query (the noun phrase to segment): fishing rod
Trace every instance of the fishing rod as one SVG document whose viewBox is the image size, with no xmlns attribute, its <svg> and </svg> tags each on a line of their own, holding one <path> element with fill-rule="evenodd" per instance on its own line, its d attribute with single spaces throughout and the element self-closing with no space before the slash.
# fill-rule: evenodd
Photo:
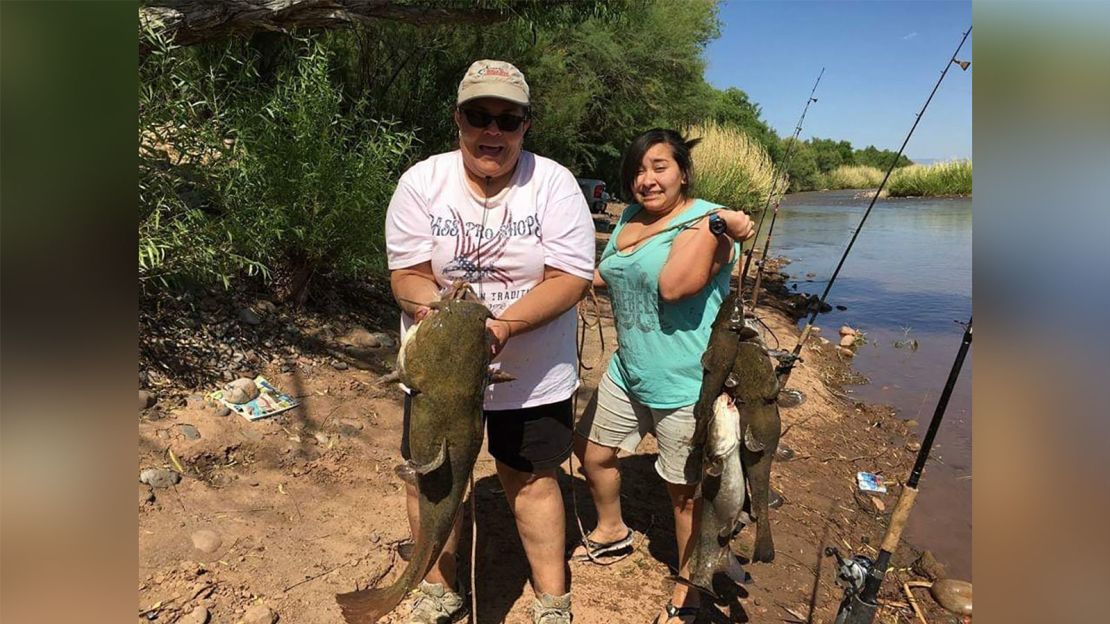
<svg viewBox="0 0 1110 624">
<path fill-rule="evenodd" d="M 757 225 L 755 235 L 752 240 L 752 246 L 747 252 L 741 273 L 738 287 L 742 295 L 743 285 L 743 279 L 747 276 L 754 253 L 756 242 L 761 231 L 766 214 L 771 203 L 775 197 L 779 181 L 788 179 L 788 168 L 795 148 L 798 143 L 802 126 L 810 104 L 817 102 L 814 94 L 826 68 L 822 67 L 796 125 L 792 138 L 780 167 L 772 182 L 772 185 Z M 781 194 L 775 201 L 772 218 L 768 230 L 768 235 L 760 259 L 757 265 L 757 276 L 752 289 L 752 301 L 749 309 L 754 311 L 766 256 L 781 200 Z M 736 302 L 737 306 L 741 305 L 741 297 L 737 297 Z M 734 310 L 734 316 L 738 310 Z"/>
<path fill-rule="evenodd" d="M 885 576 L 892 555 L 897 547 L 918 493 L 918 484 L 959 374 L 972 341 L 972 318 L 969 318 L 958 352 L 911 472 L 894 509 L 877 558 L 874 562 L 862 555 L 857 555 L 845 560 L 835 547 L 825 548 L 825 556 L 836 556 L 838 567 L 838 582 L 845 587 L 845 595 L 840 605 L 835 624 L 872 624 L 878 609 L 878 593 Z"/>
<path fill-rule="evenodd" d="M 800 359 L 800 352 L 811 332 L 818 315 L 824 306 L 829 293 L 853 246 L 863 226 L 904 151 L 915 130 L 949 70 L 953 64 L 958 64 L 965 72 L 971 63 L 957 60 L 956 56 L 964 44 L 972 29 L 970 25 L 947 63 L 922 108 L 917 114 L 914 122 L 897 153 L 891 162 L 878 188 L 874 194 L 825 288 L 819 302 L 815 305 L 796 345 L 791 353 L 774 353 L 775 357 L 780 361 L 777 371 L 781 387 L 785 387 L 793 368 Z"/>
</svg>

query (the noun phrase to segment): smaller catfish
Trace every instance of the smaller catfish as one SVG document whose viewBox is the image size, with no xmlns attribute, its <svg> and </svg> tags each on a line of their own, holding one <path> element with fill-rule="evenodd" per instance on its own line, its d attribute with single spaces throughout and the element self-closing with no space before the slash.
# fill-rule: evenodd
<svg viewBox="0 0 1110 624">
<path fill-rule="evenodd" d="M 698 524 L 699 529 L 693 537 L 695 541 L 689 564 L 689 578 L 673 577 L 675 581 L 692 587 L 716 597 L 712 589 L 712 578 L 717 571 L 724 571 L 737 582 L 743 581 L 743 572 L 728 546 L 742 512 L 745 499 L 745 486 L 739 451 L 741 431 L 740 416 L 731 398 L 723 392 L 714 402 L 707 428 L 703 457 L 703 475 L 700 484 L 700 494 L 702 503 L 699 507 Z"/>
<path fill-rule="evenodd" d="M 408 566 L 393 584 L 384 588 L 369 588 L 337 595 L 344 619 L 350 624 L 372 624 L 393 610 L 426 575 L 441 553 L 458 513 L 483 440 L 483 403 L 486 386 L 492 382 L 512 379 L 505 374 L 494 379 L 489 367 L 491 352 L 486 323 L 491 314 L 464 282 L 456 281 L 440 299 L 429 306 L 435 311 L 405 332 L 398 355 L 399 380 L 411 391 L 410 450 L 412 459 L 398 467 L 398 474 L 416 485 L 419 491 L 419 527 Z"/>
</svg>

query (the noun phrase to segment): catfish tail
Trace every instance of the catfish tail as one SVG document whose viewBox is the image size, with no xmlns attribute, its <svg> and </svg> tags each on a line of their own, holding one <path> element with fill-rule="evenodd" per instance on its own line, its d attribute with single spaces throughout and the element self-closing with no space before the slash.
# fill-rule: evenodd
<svg viewBox="0 0 1110 624">
<path fill-rule="evenodd" d="M 402 575 L 389 587 L 381 588 L 368 588 L 336 595 L 336 601 L 340 606 L 344 620 L 349 624 L 373 624 L 395 608 L 429 571 L 442 549 L 442 543 L 431 543 L 419 536 L 413 556 Z"/>
<path fill-rule="evenodd" d="M 757 519 L 756 530 L 756 536 L 753 553 L 752 561 L 768 563 L 774 561 L 775 553 L 773 539 L 769 520 L 766 511 Z"/>
<path fill-rule="evenodd" d="M 367 588 L 360 590 L 336 595 L 336 599 L 340 606 L 344 620 L 349 624 L 373 624 L 390 612 L 401 602 L 410 589 L 407 583 L 398 582 L 386 588 Z"/>
<path fill-rule="evenodd" d="M 696 582 L 692 580 L 684 578 L 678 575 L 672 575 L 666 578 L 678 584 L 679 584 L 700 592 L 711 597 L 715 600 L 720 600 L 721 598 L 707 583 L 701 582 Z"/>
</svg>

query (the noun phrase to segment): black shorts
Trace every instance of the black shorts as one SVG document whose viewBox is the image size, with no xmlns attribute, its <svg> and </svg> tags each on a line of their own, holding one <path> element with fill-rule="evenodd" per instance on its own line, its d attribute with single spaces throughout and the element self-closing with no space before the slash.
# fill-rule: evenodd
<svg viewBox="0 0 1110 624">
<path fill-rule="evenodd" d="M 573 415 L 572 402 L 570 398 L 555 403 L 511 410 L 485 410 L 489 452 L 495 459 L 520 472 L 531 473 L 553 469 L 565 462 L 572 452 L 572 431 Z M 409 430 L 411 415 L 411 398 L 406 394 L 404 401 L 403 429 L 400 452 L 405 460 L 411 459 L 409 444 Z"/>
</svg>

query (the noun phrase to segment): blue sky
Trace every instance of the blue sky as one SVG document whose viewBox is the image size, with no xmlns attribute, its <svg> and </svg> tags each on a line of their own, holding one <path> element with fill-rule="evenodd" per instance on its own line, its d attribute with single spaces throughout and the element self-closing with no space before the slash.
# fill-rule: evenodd
<svg viewBox="0 0 1110 624">
<path fill-rule="evenodd" d="M 897 150 L 966 28 L 971 25 L 971 1 L 746 1 L 730 0 L 720 7 L 721 35 L 708 46 L 706 79 L 717 88 L 739 87 L 761 106 L 763 117 L 783 138 L 792 134 L 808 94 L 822 66 L 826 69 L 816 94 L 818 101 L 809 108 L 801 135 L 803 139 L 813 137 L 847 139 L 858 149 L 872 144 L 880 148 Z M 953 65 L 904 152 L 912 159 L 972 158 L 972 79 L 975 67 L 963 72 Z M 958 57 L 972 61 L 972 33 Z"/>
</svg>

